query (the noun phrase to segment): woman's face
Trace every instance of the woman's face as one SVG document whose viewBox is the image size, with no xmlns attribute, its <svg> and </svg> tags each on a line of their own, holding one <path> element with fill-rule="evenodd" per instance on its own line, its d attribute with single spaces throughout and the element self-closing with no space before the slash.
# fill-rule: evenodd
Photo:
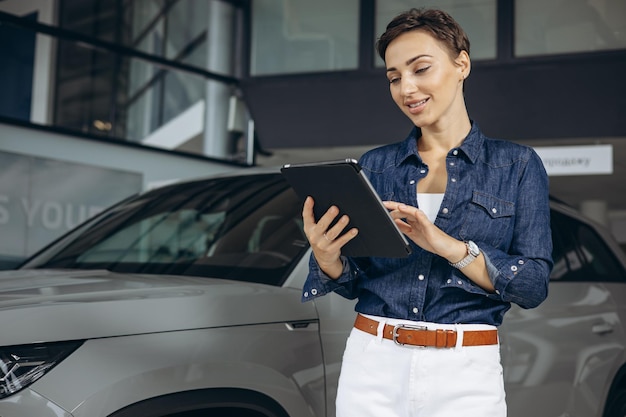
<svg viewBox="0 0 626 417">
<path fill-rule="evenodd" d="M 417 126 L 421 128 L 436 127 L 443 123 L 454 122 L 456 117 L 466 113 L 462 88 L 465 77 L 469 74 L 470 66 L 469 56 L 463 50 L 454 62 L 445 46 L 429 33 L 421 29 L 404 33 L 395 39 L 389 44 L 385 54 L 385 60 L 392 98 L 405 115 Z"/>
</svg>

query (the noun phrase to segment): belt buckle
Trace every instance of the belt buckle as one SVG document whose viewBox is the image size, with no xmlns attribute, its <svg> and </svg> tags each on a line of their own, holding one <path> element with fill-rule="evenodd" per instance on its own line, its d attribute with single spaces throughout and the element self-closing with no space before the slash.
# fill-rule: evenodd
<svg viewBox="0 0 626 417">
<path fill-rule="evenodd" d="M 402 329 L 411 330 L 428 330 L 427 326 L 420 325 L 402 324 L 397 324 L 399 325 L 395 325 L 393 329 L 392 338 L 395 344 L 402 346 L 407 345 L 404 343 L 402 343 L 398 341 L 398 330 Z M 424 347 L 425 346 L 415 345 L 420 347 Z"/>
</svg>

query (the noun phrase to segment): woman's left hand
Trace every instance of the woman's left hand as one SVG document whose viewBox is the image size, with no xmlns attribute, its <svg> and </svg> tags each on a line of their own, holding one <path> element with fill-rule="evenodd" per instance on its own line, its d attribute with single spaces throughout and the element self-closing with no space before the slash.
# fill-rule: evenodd
<svg viewBox="0 0 626 417">
<path fill-rule="evenodd" d="M 423 249 L 447 258 L 450 254 L 450 250 L 460 243 L 460 242 L 447 234 L 440 229 L 431 222 L 423 211 L 415 207 L 392 201 L 385 201 L 384 205 L 390 211 L 390 215 L 403 233 L 414 242 Z"/>
</svg>

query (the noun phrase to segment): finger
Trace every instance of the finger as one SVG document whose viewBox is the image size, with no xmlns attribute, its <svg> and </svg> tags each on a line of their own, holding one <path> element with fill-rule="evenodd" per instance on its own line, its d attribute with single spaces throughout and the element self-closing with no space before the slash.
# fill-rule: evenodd
<svg viewBox="0 0 626 417">
<path fill-rule="evenodd" d="M 408 218 L 406 213 L 403 213 L 397 210 L 392 210 L 394 211 L 390 211 L 389 214 L 394 220 L 400 220 Z"/>
<path fill-rule="evenodd" d="M 358 229 L 356 228 L 352 228 L 346 233 L 335 239 L 333 243 L 337 244 L 341 247 L 345 246 L 349 241 L 356 237 L 358 233 Z"/>
<path fill-rule="evenodd" d="M 323 231 L 327 231 L 332 223 L 335 219 L 339 213 L 339 209 L 335 206 L 331 206 L 317 222 L 317 226 Z"/>
<path fill-rule="evenodd" d="M 342 233 L 347 226 L 349 222 L 349 218 L 347 215 L 343 215 L 336 223 L 336 224 L 329 228 L 324 234 L 327 239 L 334 240 Z"/>
<path fill-rule="evenodd" d="M 343 233 L 345 226 L 340 229 L 335 226 L 322 235 L 325 242 L 327 242 L 327 247 L 331 249 L 339 248 L 345 245 L 349 241 L 355 237 L 358 233 L 358 228 L 352 228 L 345 233 Z"/>
<path fill-rule="evenodd" d="M 414 215 L 415 210 L 419 210 L 417 208 L 401 203 L 393 201 L 384 201 L 383 203 L 388 210 L 392 218 L 397 219 L 401 219 L 406 218 L 408 214 L 412 216 Z"/>
<path fill-rule="evenodd" d="M 407 220 L 422 221 L 426 219 L 425 214 L 423 211 L 416 207 L 404 204 L 399 204 L 397 207 L 397 212 L 399 215 L 392 217 L 399 218 L 407 218 Z"/>
<path fill-rule="evenodd" d="M 395 222 L 401 232 L 405 234 L 410 234 L 413 230 L 413 229 L 410 224 L 401 219 L 395 219 Z"/>
<path fill-rule="evenodd" d="M 398 206 L 400 203 L 393 201 L 383 201 L 383 205 L 389 210 L 396 210 Z"/>
<path fill-rule="evenodd" d="M 324 237 L 329 243 L 329 249 L 335 248 L 339 249 L 355 237 L 358 233 L 358 228 L 352 228 L 345 233 L 343 233 L 345 229 L 348 225 L 350 220 L 347 215 L 343 215 L 334 226 L 324 233 Z"/>
<path fill-rule="evenodd" d="M 302 216 L 305 227 L 309 225 L 315 224 L 313 208 L 314 206 L 314 201 L 312 197 L 308 196 L 305 200 L 302 211 Z"/>
</svg>

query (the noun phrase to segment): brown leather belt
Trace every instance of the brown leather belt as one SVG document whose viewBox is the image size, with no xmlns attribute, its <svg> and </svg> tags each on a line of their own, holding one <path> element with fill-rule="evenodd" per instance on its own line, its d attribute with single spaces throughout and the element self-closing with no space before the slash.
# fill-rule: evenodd
<svg viewBox="0 0 626 417">
<path fill-rule="evenodd" d="M 396 344 L 426 347 L 449 348 L 456 346 L 457 338 L 457 331 L 440 329 L 433 330 L 429 330 L 424 326 L 420 326 L 409 324 L 390 325 L 387 323 L 384 327 L 383 338 L 393 340 Z M 469 330 L 463 332 L 463 346 L 477 346 L 498 344 L 498 330 Z M 373 335 L 377 335 L 379 322 L 359 314 L 358 313 L 354 326 L 357 329 Z"/>
</svg>

